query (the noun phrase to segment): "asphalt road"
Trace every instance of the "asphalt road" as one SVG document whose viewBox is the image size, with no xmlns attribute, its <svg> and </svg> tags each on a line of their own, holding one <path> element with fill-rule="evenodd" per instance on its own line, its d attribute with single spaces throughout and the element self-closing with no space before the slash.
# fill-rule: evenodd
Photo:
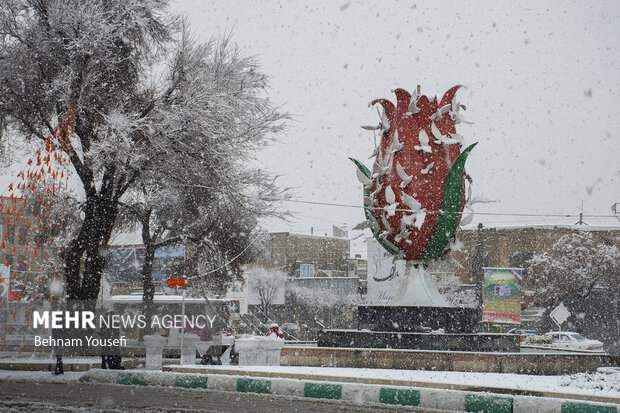
<svg viewBox="0 0 620 413">
<path fill-rule="evenodd" d="M 296 397 L 269 395 L 172 388 L 168 387 L 147 387 L 94 383 L 64 382 L 66 383 L 0 380 L 0 413 L 14 413 L 31 412 L 36 413 L 51 412 L 72 413 L 93 412 L 97 413 L 110 412 L 210 412 L 276 413 L 335 412 L 345 413 L 362 412 L 428 412 L 432 410 L 399 406 L 373 405 L 361 406 L 350 402 L 307 399 Z"/>
</svg>

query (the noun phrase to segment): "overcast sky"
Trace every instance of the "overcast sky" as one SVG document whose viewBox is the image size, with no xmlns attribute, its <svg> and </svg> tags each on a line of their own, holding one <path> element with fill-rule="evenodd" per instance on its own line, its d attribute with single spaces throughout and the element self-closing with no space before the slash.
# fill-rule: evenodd
<svg viewBox="0 0 620 413">
<path fill-rule="evenodd" d="M 293 198 L 298 201 L 351 205 L 356 207 L 325 206 L 294 202 L 285 204 L 293 214 L 289 223 L 277 221 L 264 223 L 267 230 L 310 234 L 331 234 L 332 224 L 352 227 L 363 220 L 361 188 L 349 155 L 370 165 L 375 136 L 359 126 L 379 123 L 376 110 L 367 106 L 372 99 L 383 97 L 394 100 L 392 90 L 398 87 L 412 90 L 420 83 L 423 94 L 441 96 L 451 85 L 465 85 L 456 98 L 468 108 L 464 113 L 473 124 L 457 124 L 457 131 L 465 137 L 465 144 L 480 142 L 467 160 L 466 170 L 474 179 L 473 195 L 498 201 L 474 206 L 478 214 L 468 227 L 539 224 L 575 224 L 583 202 L 586 224 L 620 227 L 620 221 L 612 215 L 611 206 L 620 199 L 620 1 L 479 2 L 391 1 L 388 8 L 375 1 L 245 1 L 172 0 L 172 10 L 187 16 L 194 32 L 202 40 L 229 34 L 245 55 L 253 55 L 270 79 L 269 94 L 274 103 L 293 115 L 287 130 L 273 146 L 258 155 L 258 161 L 273 173 L 280 175 L 281 186 L 293 187 Z M 352 245 L 352 253 L 365 253 L 364 233 L 350 230 L 350 238 L 361 236 Z M 553 217 L 557 214 L 572 214 L 569 218 Z M 534 214 L 546 216 L 520 216 L 514 214 Z M 15 176 L 7 169 L 3 175 Z"/>
<path fill-rule="evenodd" d="M 382 2 L 355 0 L 337 2 L 231 1 L 175 0 L 172 8 L 187 15 L 194 31 L 204 40 L 228 32 L 244 53 L 254 55 L 270 78 L 270 98 L 294 116 L 285 135 L 259 158 L 268 169 L 282 176 L 281 185 L 296 187 L 294 199 L 361 206 L 361 186 L 347 157 L 355 157 L 370 165 L 369 156 L 373 148 L 374 135 L 359 126 L 378 123 L 377 111 L 368 107 L 368 102 L 378 97 L 394 98 L 391 90 L 400 87 L 411 90 L 421 83 L 423 94 L 440 96 L 456 83 L 467 87 L 456 96 L 467 108 L 465 114 L 474 124 L 456 126 L 468 143 L 479 142 L 465 167 L 474 180 L 474 194 L 499 201 L 475 207 L 476 213 L 579 214 L 582 202 L 587 215 L 611 215 L 611 205 L 620 200 L 620 1 L 445 2 L 423 1 Z M 363 220 L 362 209 L 288 203 L 295 217 L 290 224 L 272 223 L 268 229 L 306 233 L 314 226 L 315 234 L 331 233 L 331 225 L 346 223 L 350 227 Z M 578 218 L 477 215 L 470 227 L 480 222 L 487 226 L 554 223 L 573 224 Z M 585 219 L 591 225 L 619 226 L 617 218 Z M 357 245 L 352 252 L 361 252 L 363 245 Z"/>
</svg>

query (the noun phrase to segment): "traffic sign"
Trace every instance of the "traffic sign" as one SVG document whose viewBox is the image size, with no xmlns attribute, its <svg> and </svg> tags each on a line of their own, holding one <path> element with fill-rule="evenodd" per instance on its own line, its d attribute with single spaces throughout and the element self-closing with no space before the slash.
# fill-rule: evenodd
<svg viewBox="0 0 620 413">
<path fill-rule="evenodd" d="M 565 322 L 571 314 L 563 304 L 564 303 L 560 303 L 552 312 L 551 310 L 550 316 L 556 323 L 559 326 Z"/>
<path fill-rule="evenodd" d="M 172 288 L 185 289 L 186 287 L 186 278 L 184 277 L 176 276 L 172 276 L 167 279 L 166 283 L 167 283 L 168 287 Z"/>
</svg>

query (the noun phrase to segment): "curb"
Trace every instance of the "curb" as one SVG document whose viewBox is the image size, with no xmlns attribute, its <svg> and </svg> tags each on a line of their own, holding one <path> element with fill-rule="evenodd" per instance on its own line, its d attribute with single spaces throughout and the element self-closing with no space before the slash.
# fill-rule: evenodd
<svg viewBox="0 0 620 413">
<path fill-rule="evenodd" d="M 519 389 L 489 386 L 446 383 L 377 378 L 325 375 L 313 373 L 309 374 L 289 372 L 255 371 L 250 368 L 241 370 L 229 370 L 220 366 L 209 367 L 205 366 L 187 366 L 170 365 L 162 367 L 164 372 L 208 374 L 220 374 L 238 376 L 250 376 L 268 378 L 283 378 L 318 381 L 380 385 L 384 387 L 396 387 L 454 390 L 475 393 L 488 393 L 506 397 L 513 396 L 530 396 L 538 398 L 545 397 L 552 398 L 567 399 L 578 402 L 595 403 L 620 404 L 620 398 L 614 397 L 579 394 L 570 394 L 544 390 Z"/>
<path fill-rule="evenodd" d="M 13 361 L 8 361 L 0 360 L 0 370 L 15 371 L 54 371 L 56 365 L 55 361 L 37 362 L 21 361 L 17 360 Z M 101 361 L 65 361 L 63 364 L 64 371 L 79 372 L 84 372 L 101 367 Z M 123 361 L 123 367 L 133 369 L 144 363 L 143 361 L 135 358 L 125 358 Z"/>
<path fill-rule="evenodd" d="M 38 363 L 16 362 L 0 362 L 0 370 L 15 371 L 54 371 L 56 363 L 51 361 L 48 363 Z M 97 366 L 101 366 L 101 363 L 63 363 L 64 371 L 79 372 L 84 372 L 97 367 Z"/>
<path fill-rule="evenodd" d="M 498 413 L 556 413 L 620 413 L 620 405 L 580 402 L 566 399 L 526 396 L 500 396 L 488 393 L 471 392 L 451 390 L 379 385 L 276 378 L 265 378 L 216 374 L 192 374 L 137 370 L 117 371 L 93 369 L 83 375 L 80 381 L 87 382 L 145 386 L 161 386 L 247 393 L 270 394 L 320 399 L 343 400 L 358 403 L 380 403 L 389 405 L 412 406 L 450 411 Z"/>
</svg>

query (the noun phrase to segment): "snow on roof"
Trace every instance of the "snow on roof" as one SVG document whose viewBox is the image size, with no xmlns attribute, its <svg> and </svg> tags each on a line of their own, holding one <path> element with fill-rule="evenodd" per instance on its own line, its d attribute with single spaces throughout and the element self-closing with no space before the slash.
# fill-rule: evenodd
<svg viewBox="0 0 620 413">
<path fill-rule="evenodd" d="M 301 234 L 289 232 L 271 232 L 270 235 L 280 235 L 296 237 L 303 238 L 308 238 L 315 239 L 320 238 L 327 239 L 340 240 L 349 241 L 348 238 L 339 237 L 335 237 L 326 235 L 315 235 Z"/>
<path fill-rule="evenodd" d="M 106 300 L 106 302 L 114 304 L 137 304 L 142 303 L 142 294 L 131 294 L 129 295 L 115 295 Z M 183 297 L 180 295 L 154 295 L 154 303 L 163 304 L 178 304 L 182 303 Z M 186 304 L 202 304 L 206 303 L 205 298 L 185 297 Z M 223 299 L 209 298 L 209 302 L 225 301 Z"/>
<path fill-rule="evenodd" d="M 526 225 L 511 225 L 501 226 L 497 225 L 489 226 L 484 226 L 483 229 L 513 230 L 524 229 L 545 229 L 549 230 L 554 229 L 566 229 L 584 231 L 620 231 L 620 226 L 601 226 L 579 225 L 563 225 L 559 224 L 555 225 L 551 224 L 530 224 Z M 464 228 L 463 231 L 477 231 L 477 227 L 472 227 L 470 228 Z"/>
</svg>

